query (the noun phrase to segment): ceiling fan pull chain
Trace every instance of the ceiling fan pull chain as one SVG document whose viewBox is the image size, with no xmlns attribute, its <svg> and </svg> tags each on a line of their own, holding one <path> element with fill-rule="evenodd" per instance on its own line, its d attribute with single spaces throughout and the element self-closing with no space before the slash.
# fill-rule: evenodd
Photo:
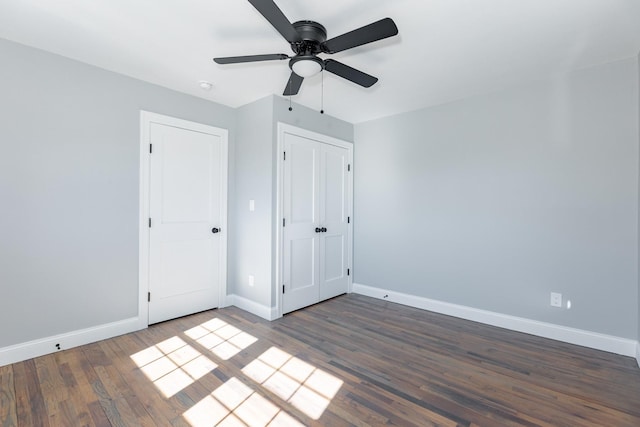
<svg viewBox="0 0 640 427">
<path fill-rule="evenodd" d="M 321 108 L 320 113 L 323 114 L 324 114 L 324 67 L 321 72 Z"/>
<path fill-rule="evenodd" d="M 289 111 L 292 111 L 292 105 L 291 84 L 291 78 L 289 81 Z"/>
</svg>

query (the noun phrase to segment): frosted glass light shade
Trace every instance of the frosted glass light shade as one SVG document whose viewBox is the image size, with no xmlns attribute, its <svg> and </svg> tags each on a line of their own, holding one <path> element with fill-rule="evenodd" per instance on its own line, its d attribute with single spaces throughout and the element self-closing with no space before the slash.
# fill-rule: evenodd
<svg viewBox="0 0 640 427">
<path fill-rule="evenodd" d="M 322 66 L 319 61 L 311 59 L 300 59 L 292 64 L 292 70 L 299 76 L 305 78 L 310 77 L 318 73 L 322 70 Z"/>
</svg>

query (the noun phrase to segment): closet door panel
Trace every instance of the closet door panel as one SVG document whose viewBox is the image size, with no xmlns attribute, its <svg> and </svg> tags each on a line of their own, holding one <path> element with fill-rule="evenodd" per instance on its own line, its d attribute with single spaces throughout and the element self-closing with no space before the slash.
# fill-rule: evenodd
<svg viewBox="0 0 640 427">
<path fill-rule="evenodd" d="M 286 157 L 284 168 L 284 216 L 286 223 L 284 229 L 284 260 L 283 277 L 284 281 L 283 314 L 318 302 L 319 294 L 319 260 L 320 234 L 315 231 L 318 226 L 319 210 L 318 204 L 320 187 L 320 155 L 318 142 L 287 133 L 284 146 Z"/>
<path fill-rule="evenodd" d="M 320 257 L 319 261 L 320 273 L 320 299 L 323 300 L 348 292 L 347 262 L 348 226 L 347 218 L 348 212 L 348 149 L 326 144 L 321 144 L 320 191 L 320 222 L 326 230 L 322 235 L 320 242 Z"/>
</svg>

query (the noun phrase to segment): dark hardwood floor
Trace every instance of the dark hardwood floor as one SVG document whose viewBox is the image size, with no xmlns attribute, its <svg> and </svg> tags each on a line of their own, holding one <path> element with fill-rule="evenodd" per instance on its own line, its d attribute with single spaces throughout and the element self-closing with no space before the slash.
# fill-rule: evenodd
<svg viewBox="0 0 640 427">
<path fill-rule="evenodd" d="M 268 322 L 235 308 L 214 310 L 155 325 L 145 330 L 0 368 L 0 426 L 237 426 L 380 425 L 411 426 L 640 426 L 640 371 L 634 359 L 470 322 L 357 295 L 349 294 L 288 315 L 278 321 Z"/>
</svg>

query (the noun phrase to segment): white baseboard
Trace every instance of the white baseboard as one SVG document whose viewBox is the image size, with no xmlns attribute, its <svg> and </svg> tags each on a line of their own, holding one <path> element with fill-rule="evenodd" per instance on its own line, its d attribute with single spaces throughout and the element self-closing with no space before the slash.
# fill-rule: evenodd
<svg viewBox="0 0 640 427">
<path fill-rule="evenodd" d="M 231 306 L 233 306 L 234 296 L 235 295 L 226 295 L 221 301 L 219 305 L 219 308 L 223 308 Z"/>
<path fill-rule="evenodd" d="M 277 319 L 277 311 L 275 307 L 270 307 L 262 305 L 246 298 L 238 295 L 227 295 L 227 300 L 230 304 L 250 313 L 270 321 Z"/>
<path fill-rule="evenodd" d="M 69 332 L 53 336 L 35 340 L 7 347 L 0 348 L 0 366 L 6 365 L 26 360 L 32 358 L 83 345 L 124 334 L 140 330 L 142 324 L 137 317 L 84 329 Z M 57 349 L 57 344 L 60 344 L 60 350 Z"/>
<path fill-rule="evenodd" d="M 503 328 L 605 351 L 637 358 L 640 365 L 640 345 L 636 341 L 619 337 L 548 323 L 503 314 L 416 296 L 354 283 L 352 292 L 379 299 L 439 313 Z"/>
<path fill-rule="evenodd" d="M 148 323 L 136 317 L 115 322 L 43 338 L 2 348 L 0 348 L 0 366 L 19 362 L 36 357 L 114 337 L 146 328 Z M 228 295 L 219 306 L 224 307 L 233 305 L 248 312 L 268 320 L 273 320 L 277 318 L 277 312 L 276 308 L 264 306 L 248 299 L 237 295 Z M 56 344 L 60 344 L 60 350 L 57 349 Z"/>
<path fill-rule="evenodd" d="M 638 343 L 637 341 L 636 352 L 636 360 L 639 367 L 640 367 L 640 340 Z"/>
</svg>

